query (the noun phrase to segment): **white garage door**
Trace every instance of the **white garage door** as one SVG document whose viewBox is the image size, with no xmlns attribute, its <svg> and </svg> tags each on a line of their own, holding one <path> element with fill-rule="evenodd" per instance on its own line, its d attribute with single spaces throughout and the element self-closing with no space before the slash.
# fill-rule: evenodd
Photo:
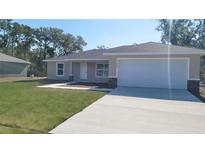
<svg viewBox="0 0 205 154">
<path fill-rule="evenodd" d="M 118 86 L 139 87 L 144 87 L 163 88 L 184 89 L 188 88 L 187 87 L 188 71 L 188 63 L 187 59 L 170 59 L 169 63 L 167 59 L 134 59 L 132 60 L 119 60 L 118 63 Z"/>
</svg>

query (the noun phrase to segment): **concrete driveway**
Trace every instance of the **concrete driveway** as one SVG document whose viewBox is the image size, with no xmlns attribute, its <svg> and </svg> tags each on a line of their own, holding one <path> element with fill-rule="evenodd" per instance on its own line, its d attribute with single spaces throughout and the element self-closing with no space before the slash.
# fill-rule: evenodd
<svg viewBox="0 0 205 154">
<path fill-rule="evenodd" d="M 205 104 L 200 102 L 199 100 L 186 90 L 169 90 L 163 89 L 141 88 L 131 88 L 121 87 L 116 89 L 107 95 L 97 101 L 85 109 L 81 112 L 75 115 L 51 131 L 50 133 L 205 133 Z"/>
</svg>

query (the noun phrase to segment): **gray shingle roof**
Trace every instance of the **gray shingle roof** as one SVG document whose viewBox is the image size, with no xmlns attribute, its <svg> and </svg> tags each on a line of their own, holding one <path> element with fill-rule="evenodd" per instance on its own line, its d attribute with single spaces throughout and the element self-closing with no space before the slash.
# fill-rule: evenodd
<svg viewBox="0 0 205 154">
<path fill-rule="evenodd" d="M 108 49 L 110 51 L 108 51 L 109 53 L 116 52 L 145 52 L 149 51 L 150 53 L 150 51 L 157 52 L 166 52 L 168 48 L 168 46 L 169 45 L 155 42 L 146 42 L 148 43 L 144 43 L 137 45 L 130 45 L 117 47 Z M 170 45 L 170 51 L 183 52 L 183 51 L 190 52 L 204 52 L 205 54 L 205 50 L 194 48 L 184 47 L 182 46 Z"/>
<path fill-rule="evenodd" d="M 7 62 L 20 63 L 30 64 L 30 62 L 24 60 L 14 57 L 1 53 L 0 54 L 0 62 Z"/>
<path fill-rule="evenodd" d="M 168 46 L 165 44 L 153 42 L 146 42 L 148 43 L 144 43 L 137 45 L 130 45 L 122 46 L 106 49 L 96 49 L 85 51 L 81 53 L 75 53 L 64 56 L 61 56 L 48 59 L 44 60 L 45 61 L 54 61 L 67 60 L 72 59 L 70 60 L 81 59 L 99 59 L 99 60 L 103 59 L 108 59 L 111 57 L 103 53 L 118 53 L 141 52 L 145 52 L 143 53 L 150 52 L 167 52 Z M 201 52 L 205 54 L 205 50 L 193 48 L 184 47 L 180 46 L 170 45 L 170 51 L 179 52 L 188 52 L 186 53 L 193 52 Z"/>
<path fill-rule="evenodd" d="M 58 61 L 70 59 L 75 60 L 84 59 L 93 60 L 91 59 L 105 60 L 109 57 L 105 56 L 102 53 L 107 49 L 92 49 L 94 50 L 89 50 L 84 52 L 76 53 L 69 54 L 65 56 L 61 56 L 48 59 L 44 60 L 45 61 Z"/>
</svg>

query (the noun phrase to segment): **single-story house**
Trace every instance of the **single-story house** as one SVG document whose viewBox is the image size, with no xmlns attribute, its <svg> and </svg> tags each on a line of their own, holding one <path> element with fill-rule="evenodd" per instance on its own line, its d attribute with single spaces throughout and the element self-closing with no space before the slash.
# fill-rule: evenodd
<svg viewBox="0 0 205 154">
<path fill-rule="evenodd" d="M 27 71 L 30 64 L 30 62 L 14 57 L 1 53 L 0 54 L 0 77 L 14 77 L 23 76 L 27 76 Z"/>
<path fill-rule="evenodd" d="M 117 47 L 108 49 L 96 49 L 87 51 L 80 53 L 75 53 L 64 56 L 56 57 L 50 59 L 46 59 L 45 62 L 47 62 L 47 75 L 49 79 L 57 79 L 70 80 L 84 82 L 107 82 L 111 86 L 115 87 L 119 86 L 138 87 L 164 88 L 183 89 L 187 89 L 193 92 L 198 92 L 200 76 L 200 60 L 201 56 L 205 55 L 205 50 L 184 47 L 172 45 L 169 46 L 165 44 L 157 43 L 153 42 L 143 43 L 144 44 L 121 46 Z"/>
</svg>

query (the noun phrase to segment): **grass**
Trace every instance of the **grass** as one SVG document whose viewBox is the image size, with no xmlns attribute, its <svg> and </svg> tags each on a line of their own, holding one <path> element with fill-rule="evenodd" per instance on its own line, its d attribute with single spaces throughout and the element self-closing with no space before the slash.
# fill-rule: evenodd
<svg viewBox="0 0 205 154">
<path fill-rule="evenodd" d="M 3 134 L 35 134 L 39 132 L 30 131 L 26 129 L 15 128 L 3 126 L 0 126 L 0 133 Z"/>
<path fill-rule="evenodd" d="M 38 88 L 36 86 L 42 83 L 42 79 L 37 81 L 9 82 L 4 82 L 0 83 L 0 133 L 47 133 L 61 123 L 75 114 L 79 112 L 92 103 L 106 94 L 107 93 L 102 92 L 86 91 L 74 90 L 52 89 Z"/>
</svg>

